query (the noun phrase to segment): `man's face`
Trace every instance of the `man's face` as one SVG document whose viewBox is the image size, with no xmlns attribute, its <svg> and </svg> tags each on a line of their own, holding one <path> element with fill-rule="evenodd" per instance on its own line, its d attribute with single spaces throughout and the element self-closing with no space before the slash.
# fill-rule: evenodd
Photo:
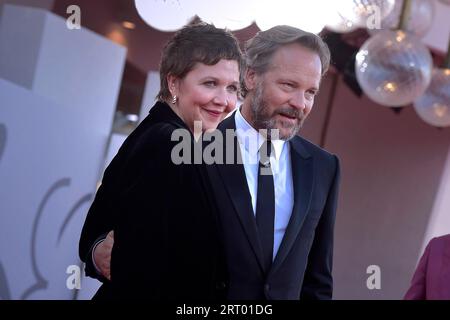
<svg viewBox="0 0 450 320">
<path fill-rule="evenodd" d="M 246 76 L 246 85 L 249 90 L 250 108 L 249 120 L 255 129 L 279 129 L 279 139 L 288 140 L 296 135 L 310 112 L 314 102 L 314 98 L 318 91 L 321 78 L 321 62 L 317 53 L 298 44 L 289 44 L 278 49 L 274 54 L 269 68 L 264 74 L 258 75 L 250 70 Z"/>
</svg>

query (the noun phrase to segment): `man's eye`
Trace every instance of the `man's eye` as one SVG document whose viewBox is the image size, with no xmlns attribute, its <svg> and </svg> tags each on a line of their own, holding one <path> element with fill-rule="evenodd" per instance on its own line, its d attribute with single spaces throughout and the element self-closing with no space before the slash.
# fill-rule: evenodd
<svg viewBox="0 0 450 320">
<path fill-rule="evenodd" d="M 294 85 L 292 83 L 286 82 L 281 84 L 283 85 L 283 86 L 289 89 L 295 88 L 294 87 Z"/>
<path fill-rule="evenodd" d="M 308 100 L 312 100 L 314 99 L 317 92 L 313 90 L 308 90 L 305 95 Z"/>
<path fill-rule="evenodd" d="M 204 85 L 210 87 L 214 87 L 216 84 L 216 82 L 214 81 L 208 81 L 204 82 Z"/>
</svg>

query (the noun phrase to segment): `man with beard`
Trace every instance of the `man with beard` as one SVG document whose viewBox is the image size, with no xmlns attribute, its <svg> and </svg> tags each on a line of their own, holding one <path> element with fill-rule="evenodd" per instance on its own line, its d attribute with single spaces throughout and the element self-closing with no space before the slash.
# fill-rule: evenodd
<svg viewBox="0 0 450 320">
<path fill-rule="evenodd" d="M 242 107 L 220 124 L 218 128 L 225 135 L 233 132 L 234 144 L 225 143 L 223 153 L 230 160 L 230 153 L 235 160 L 206 166 L 211 185 L 212 194 L 217 203 L 226 262 L 227 281 L 218 284 L 231 300 L 266 299 L 332 299 L 332 273 L 333 233 L 339 181 L 339 165 L 337 157 L 325 151 L 297 135 L 303 123 L 311 111 L 322 77 L 329 67 L 330 53 L 325 43 L 316 35 L 288 26 L 278 26 L 260 33 L 246 43 L 246 57 L 247 69 L 241 80 L 244 99 Z"/>
</svg>

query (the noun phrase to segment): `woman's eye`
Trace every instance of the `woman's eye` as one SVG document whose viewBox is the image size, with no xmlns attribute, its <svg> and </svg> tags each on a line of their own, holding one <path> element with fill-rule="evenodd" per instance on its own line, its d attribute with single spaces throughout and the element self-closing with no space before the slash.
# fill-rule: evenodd
<svg viewBox="0 0 450 320">
<path fill-rule="evenodd" d="M 228 90 L 231 92 L 237 92 L 238 91 L 238 87 L 234 85 L 232 85 L 228 87 Z"/>
</svg>

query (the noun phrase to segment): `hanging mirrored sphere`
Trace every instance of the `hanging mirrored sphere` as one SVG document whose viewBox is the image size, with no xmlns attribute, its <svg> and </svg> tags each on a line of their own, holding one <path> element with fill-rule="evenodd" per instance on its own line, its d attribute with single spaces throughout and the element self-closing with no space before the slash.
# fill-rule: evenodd
<svg viewBox="0 0 450 320">
<path fill-rule="evenodd" d="M 367 40 L 362 46 L 356 56 L 356 60 L 355 64 L 357 80 L 365 94 L 374 101 L 385 106 L 404 106 L 410 104 L 424 92 L 430 83 L 433 63 L 429 50 L 421 43 L 420 39 L 411 34 L 406 33 L 400 30 L 396 31 L 383 30 Z"/>
<path fill-rule="evenodd" d="M 323 20 L 327 22 L 326 27 L 330 30 L 334 32 L 341 33 L 347 33 L 355 30 L 360 27 L 351 21 L 347 19 L 338 12 L 338 1 L 332 0 L 323 0 L 324 2 L 323 4 L 327 6 L 328 10 L 322 10 L 321 15 L 323 16 Z"/>
<path fill-rule="evenodd" d="M 411 3 L 411 9 L 404 31 L 410 32 L 419 37 L 423 37 L 429 30 L 433 22 L 435 11 L 434 2 L 429 0 L 413 0 Z M 398 0 L 395 4 L 394 8 L 390 14 L 381 20 L 381 29 L 368 29 L 370 34 L 374 34 L 383 29 L 397 29 L 398 27 L 402 8 L 403 0 Z"/>
<path fill-rule="evenodd" d="M 414 103 L 414 107 L 420 118 L 429 124 L 438 127 L 446 127 L 450 126 L 450 69 L 442 69 L 434 68 L 430 85 L 422 96 L 417 99 Z"/>
<path fill-rule="evenodd" d="M 338 15 L 332 19 L 333 22 L 328 23 L 326 26 L 328 29 L 334 32 L 341 33 L 349 33 L 357 29 L 359 27 L 350 21 L 343 18 Z M 326 20 L 329 21 L 331 20 Z"/>
<path fill-rule="evenodd" d="M 368 21 L 376 15 L 382 19 L 388 16 L 395 7 L 395 0 L 332 0 L 330 3 L 337 13 L 341 17 L 343 21 L 350 21 L 354 25 L 365 28 L 368 24 Z"/>
</svg>

